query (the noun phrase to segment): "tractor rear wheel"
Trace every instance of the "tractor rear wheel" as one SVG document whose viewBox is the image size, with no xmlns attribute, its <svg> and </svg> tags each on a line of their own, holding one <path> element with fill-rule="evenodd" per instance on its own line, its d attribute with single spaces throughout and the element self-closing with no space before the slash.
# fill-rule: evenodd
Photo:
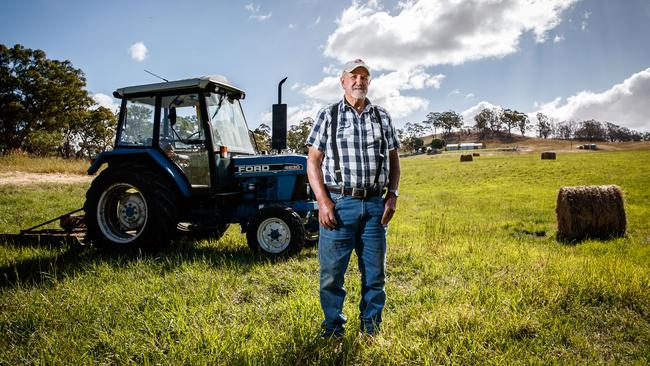
<svg viewBox="0 0 650 366">
<path fill-rule="evenodd" d="M 87 237 L 95 246 L 106 248 L 142 248 L 163 247 L 169 244 L 175 232 L 178 214 L 178 198 L 173 189 L 167 185 L 167 180 L 154 172 L 138 167 L 121 168 L 117 170 L 109 167 L 94 180 L 86 194 L 86 201 L 84 205 L 86 225 L 88 230 Z"/>
<path fill-rule="evenodd" d="M 260 210 L 251 221 L 247 228 L 247 240 L 250 247 L 254 252 L 260 253 L 272 257 L 282 257 L 298 253 L 303 248 L 305 241 L 305 228 L 299 215 L 289 208 L 277 207 L 271 207 Z"/>
</svg>

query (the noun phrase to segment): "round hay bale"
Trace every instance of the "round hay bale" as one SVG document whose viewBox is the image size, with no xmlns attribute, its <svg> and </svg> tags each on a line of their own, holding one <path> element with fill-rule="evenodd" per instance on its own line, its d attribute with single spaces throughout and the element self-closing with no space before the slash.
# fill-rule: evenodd
<svg viewBox="0 0 650 366">
<path fill-rule="evenodd" d="M 473 158 L 471 154 L 462 154 L 460 157 L 460 161 L 462 162 L 473 161 Z"/>
<path fill-rule="evenodd" d="M 480 153 L 472 153 L 472 156 L 479 157 L 480 155 Z"/>
<path fill-rule="evenodd" d="M 542 160 L 555 160 L 556 158 L 556 153 L 552 151 L 544 151 L 546 152 L 542 152 L 541 157 Z"/>
<path fill-rule="evenodd" d="M 574 241 L 589 238 L 607 239 L 613 237 L 619 237 L 625 235 L 626 229 L 626 216 L 622 192 L 619 186 L 613 185 L 604 185 L 602 186 L 585 186 L 561 187 L 558 194 L 556 208 L 558 231 L 558 239 L 566 241 Z"/>
</svg>

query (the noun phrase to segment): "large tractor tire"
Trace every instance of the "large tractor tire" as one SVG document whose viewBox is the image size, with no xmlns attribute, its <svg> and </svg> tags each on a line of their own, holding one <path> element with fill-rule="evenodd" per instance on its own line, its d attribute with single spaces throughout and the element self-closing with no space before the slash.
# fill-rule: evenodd
<svg viewBox="0 0 650 366">
<path fill-rule="evenodd" d="M 158 174 L 139 167 L 122 168 L 118 170 L 109 167 L 94 180 L 86 194 L 86 201 L 84 206 L 87 229 L 87 239 L 98 247 L 116 249 L 126 249 L 139 248 L 144 249 L 168 246 L 175 232 L 178 219 L 178 199 L 174 190 L 167 184 L 168 180 Z"/>
<path fill-rule="evenodd" d="M 299 215 L 289 208 L 277 207 L 271 207 L 260 210 L 250 222 L 247 228 L 247 240 L 250 247 L 254 252 L 263 254 L 270 257 L 285 257 L 299 252 L 303 247 L 305 243 L 305 228 Z"/>
</svg>

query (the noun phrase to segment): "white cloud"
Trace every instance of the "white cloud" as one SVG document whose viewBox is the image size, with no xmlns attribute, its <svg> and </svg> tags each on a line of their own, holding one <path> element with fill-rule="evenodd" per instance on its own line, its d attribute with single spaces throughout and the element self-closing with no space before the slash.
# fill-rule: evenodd
<svg viewBox="0 0 650 366">
<path fill-rule="evenodd" d="M 260 5 L 255 5 L 257 4 L 248 3 L 250 4 L 245 5 L 245 9 L 251 12 L 252 13 L 258 13 L 260 9 Z"/>
<path fill-rule="evenodd" d="M 259 21 L 263 21 L 270 18 L 272 15 L 271 11 L 267 14 L 260 14 L 261 5 L 257 4 L 250 3 L 246 5 L 243 7 L 251 13 L 251 14 L 248 19 L 253 19 Z M 290 24 L 289 28 L 292 28 L 292 25 Z"/>
<path fill-rule="evenodd" d="M 465 125 L 474 125 L 474 117 L 481 112 L 484 108 L 494 109 L 498 109 L 502 107 L 492 104 L 486 101 L 482 101 L 477 104 L 469 108 L 461 113 Z"/>
<path fill-rule="evenodd" d="M 402 95 L 403 90 L 421 90 L 427 88 L 440 89 L 444 74 L 430 75 L 421 68 L 417 68 L 409 71 L 396 71 L 373 77 L 370 84 L 368 97 L 373 103 L 378 104 L 390 111 L 392 118 L 402 118 L 417 110 L 424 109 L 428 106 L 428 100 L 418 97 Z M 318 84 L 303 87 L 300 91 L 311 100 L 329 104 L 341 99 L 344 94 L 340 84 L 340 75 L 324 77 Z"/>
<path fill-rule="evenodd" d="M 299 90 L 305 87 L 306 85 L 302 83 L 298 82 L 296 82 L 290 86 L 291 90 Z"/>
<path fill-rule="evenodd" d="M 581 30 L 584 31 L 587 29 L 588 24 L 587 20 L 589 19 L 592 13 L 589 11 L 585 11 L 582 18 L 583 19 L 581 23 Z"/>
<path fill-rule="evenodd" d="M 334 76 L 334 75 L 338 76 L 340 75 L 342 71 L 341 68 L 337 67 L 334 65 L 331 64 L 324 67 L 323 67 L 322 71 L 324 74 Z"/>
<path fill-rule="evenodd" d="M 629 128 L 650 131 L 650 82 L 650 67 L 637 73 L 620 83 L 603 92 L 599 93 L 588 91 L 582 91 L 573 96 L 567 98 L 565 104 L 560 97 L 539 107 L 539 111 L 558 120 L 580 120 L 593 119 L 615 123 Z"/>
<path fill-rule="evenodd" d="M 558 43 L 564 40 L 565 39 L 564 36 L 560 35 L 555 35 L 554 40 L 553 38 L 553 43 Z"/>
<path fill-rule="evenodd" d="M 92 96 L 92 97 L 96 103 L 97 106 L 105 107 L 113 112 L 116 112 L 119 108 L 119 104 L 116 103 L 113 97 L 110 96 L 102 93 L 97 93 Z"/>
<path fill-rule="evenodd" d="M 291 22 L 288 26 L 289 29 L 295 29 L 296 26 L 292 23 Z"/>
<path fill-rule="evenodd" d="M 272 15 L 272 13 L 267 13 L 269 14 L 264 14 L 252 15 L 248 17 L 251 19 L 253 19 L 259 21 L 263 21 L 270 18 Z"/>
<path fill-rule="evenodd" d="M 139 62 L 143 61 L 147 56 L 148 52 L 147 48 L 143 42 L 137 42 L 135 43 L 129 47 L 129 52 L 131 57 L 135 60 Z"/>
<path fill-rule="evenodd" d="M 343 91 L 340 84 L 340 76 L 327 76 L 321 80 L 318 84 L 304 87 L 301 91 L 302 93 L 311 99 L 319 100 L 324 102 L 331 103 L 342 98 L 343 94 Z"/>
<path fill-rule="evenodd" d="M 289 106 L 287 109 L 287 118 L 288 126 L 297 125 L 303 118 L 310 117 L 314 119 L 316 118 L 319 111 L 323 108 L 329 104 L 321 101 L 314 100 L 310 100 L 306 102 L 296 106 Z M 263 123 L 271 126 L 272 120 L 272 112 L 264 112 L 260 117 Z"/>
<path fill-rule="evenodd" d="M 376 68 L 392 70 L 444 64 L 460 64 L 467 61 L 493 57 L 501 57 L 516 52 L 522 35 L 527 32 L 532 32 L 538 42 L 543 42 L 548 31 L 560 24 L 562 12 L 579 0 L 549 0 L 532 2 L 527 0 L 489 1 L 475 0 L 412 0 L 400 2 L 394 15 L 382 9 L 377 0 L 366 3 L 355 2 L 343 12 L 338 20 L 338 27 L 329 37 L 324 51 L 325 55 L 341 61 L 362 57 Z"/>
<path fill-rule="evenodd" d="M 462 96 L 466 99 L 470 99 L 474 98 L 475 95 L 472 93 L 465 94 L 463 93 L 458 89 L 455 89 L 448 93 L 448 96 L 452 96 L 457 95 Z"/>
</svg>

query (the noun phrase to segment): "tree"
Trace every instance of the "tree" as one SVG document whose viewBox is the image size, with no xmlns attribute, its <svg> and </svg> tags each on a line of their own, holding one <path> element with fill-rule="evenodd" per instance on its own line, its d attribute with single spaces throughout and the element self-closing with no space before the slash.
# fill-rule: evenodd
<svg viewBox="0 0 650 366">
<path fill-rule="evenodd" d="M 644 132 L 642 135 L 643 142 L 644 141 L 650 141 L 650 132 Z"/>
<path fill-rule="evenodd" d="M 592 120 L 585 120 L 580 123 L 578 128 L 575 133 L 576 139 L 590 141 L 606 141 L 607 132 L 601 123 L 595 120 L 591 119 Z"/>
<path fill-rule="evenodd" d="M 557 138 L 565 140 L 568 140 L 572 139 L 576 129 L 576 123 L 573 121 L 564 121 L 559 123 L 558 123 L 556 127 L 556 134 Z"/>
<path fill-rule="evenodd" d="M 493 109 L 492 110 L 492 118 L 488 120 L 488 127 L 494 136 L 495 135 L 499 135 L 502 129 L 504 124 L 503 121 L 503 110 L 500 108 L 495 108 Z"/>
<path fill-rule="evenodd" d="M 445 140 L 437 138 L 434 138 L 431 143 L 430 145 L 432 149 L 440 149 L 444 148 L 446 144 Z"/>
<path fill-rule="evenodd" d="M 474 118 L 475 123 L 474 127 L 481 132 L 481 138 L 485 138 L 486 134 L 489 130 L 490 120 L 494 118 L 494 113 L 490 108 L 485 108 L 479 112 Z"/>
<path fill-rule="evenodd" d="M 256 128 L 253 132 L 255 140 L 257 144 L 258 151 L 270 151 L 271 147 L 271 129 L 267 124 L 261 123 L 259 127 Z"/>
<path fill-rule="evenodd" d="M 424 133 L 426 128 L 422 125 L 418 123 L 413 123 L 407 122 L 405 125 L 405 132 L 409 137 L 420 136 Z"/>
<path fill-rule="evenodd" d="M 402 140 L 401 143 L 403 149 L 406 150 L 415 152 L 421 149 L 424 145 L 424 141 L 420 138 L 416 136 L 412 135 L 411 135 Z"/>
<path fill-rule="evenodd" d="M 453 110 L 451 110 L 441 113 L 440 118 L 441 127 L 443 128 L 445 135 L 449 135 L 454 128 L 461 128 L 463 124 L 463 117 Z"/>
<path fill-rule="evenodd" d="M 442 118 L 441 120 L 442 114 L 439 112 L 431 112 L 426 115 L 426 120 L 422 122 L 424 125 L 429 127 L 432 131 L 434 136 L 436 135 L 437 129 L 442 127 Z"/>
<path fill-rule="evenodd" d="M 641 141 L 643 138 L 642 134 L 634 130 L 628 129 L 630 128 L 620 126 L 610 122 L 605 122 L 605 128 L 607 133 L 607 137 L 611 142 L 636 141 Z"/>
<path fill-rule="evenodd" d="M 287 148 L 294 152 L 303 153 L 307 153 L 306 141 L 313 126 L 314 120 L 310 117 L 305 117 L 296 125 L 292 125 L 287 134 Z"/>
<path fill-rule="evenodd" d="M 553 132 L 553 128 L 552 123 L 549 118 L 549 117 L 540 112 L 539 111 L 536 115 L 537 119 L 537 124 L 536 128 L 538 132 L 540 138 L 542 138 L 547 139 L 552 132 Z"/>
<path fill-rule="evenodd" d="M 512 128 L 518 128 L 522 136 L 524 135 L 528 127 L 529 119 L 527 115 L 521 112 L 515 110 L 505 109 L 502 113 L 500 117 L 503 123 L 508 129 L 508 135 L 511 136 L 511 132 Z"/>
<path fill-rule="evenodd" d="M 103 106 L 89 112 L 81 127 L 75 133 L 78 139 L 79 151 L 77 155 L 80 157 L 92 158 L 112 145 L 113 140 L 115 136 L 117 121 L 116 115 Z"/>
<path fill-rule="evenodd" d="M 84 88 L 86 86 L 84 74 L 80 69 L 75 69 L 69 61 L 49 60 L 43 51 L 27 49 L 17 43 L 12 49 L 0 44 L 0 106 L 0 150 L 20 149 L 43 154 L 57 152 L 65 154 L 71 150 L 73 143 L 72 135 L 87 116 L 88 108 L 94 103 Z"/>
</svg>

